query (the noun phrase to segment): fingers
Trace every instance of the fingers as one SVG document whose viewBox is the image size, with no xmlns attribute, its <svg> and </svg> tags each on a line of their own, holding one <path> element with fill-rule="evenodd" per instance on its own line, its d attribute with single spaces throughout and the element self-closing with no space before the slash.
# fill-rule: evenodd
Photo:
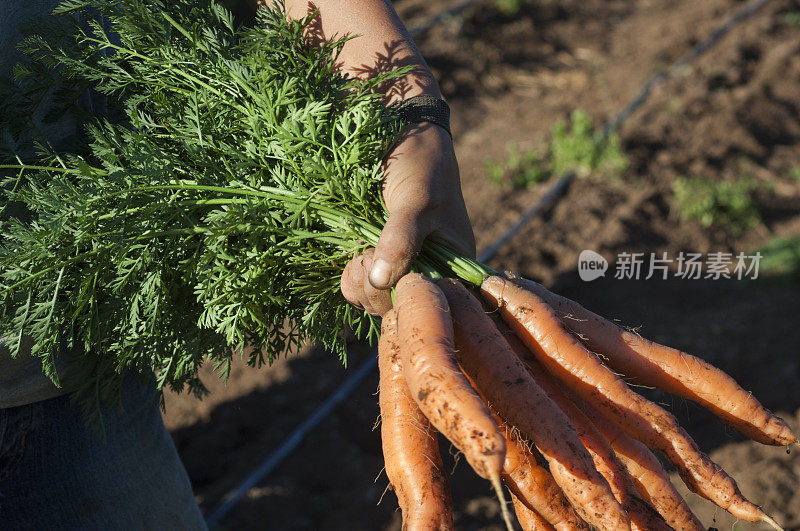
<svg viewBox="0 0 800 531">
<path fill-rule="evenodd" d="M 369 270 L 369 281 L 374 288 L 385 290 L 395 285 L 398 280 L 409 271 L 412 263 L 420 251 L 423 241 L 429 232 L 429 217 L 416 212 L 404 209 L 400 209 L 391 213 L 387 222 L 382 231 L 376 246 Z"/>
<path fill-rule="evenodd" d="M 458 165 L 449 134 L 439 127 L 429 124 L 417 124 L 411 128 L 392 150 L 386 161 L 383 188 L 383 197 L 390 216 L 376 247 L 375 263 L 369 271 L 372 284 L 378 288 L 385 288 L 395 284 L 408 270 L 419 252 L 424 238 L 429 237 L 462 254 L 474 257 L 474 236 L 461 192 Z"/>
<path fill-rule="evenodd" d="M 341 289 L 344 296 L 349 302 L 364 309 L 371 314 L 382 316 L 392 308 L 389 290 L 379 290 L 373 287 L 368 279 L 367 268 L 372 262 L 373 249 L 369 249 L 362 255 L 357 256 L 348 263 L 342 275 L 341 284 Z"/>
</svg>

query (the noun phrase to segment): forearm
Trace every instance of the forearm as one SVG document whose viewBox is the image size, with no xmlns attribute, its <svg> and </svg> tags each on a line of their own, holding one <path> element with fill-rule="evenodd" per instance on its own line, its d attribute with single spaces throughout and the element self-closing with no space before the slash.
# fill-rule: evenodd
<svg viewBox="0 0 800 531">
<path fill-rule="evenodd" d="M 409 271 L 426 238 L 432 238 L 467 256 L 475 256 L 475 241 L 460 188 L 458 168 L 451 137 L 446 129 L 432 123 L 421 123 L 411 120 L 385 159 L 382 193 L 389 216 L 374 248 L 352 259 L 344 271 L 341 284 L 342 293 L 351 302 L 376 315 L 383 315 L 392 305 L 388 289 Z M 331 40 L 348 35 L 357 36 L 345 43 L 338 59 L 338 68 L 345 73 L 363 79 L 404 67 L 414 67 L 408 74 L 384 84 L 376 89 L 385 95 L 387 104 L 423 95 L 442 98 L 437 82 L 388 0 L 312 0 L 284 0 L 289 18 L 297 20 L 316 12 L 316 17 L 305 33 L 310 42 Z M 247 0 L 256 3 L 268 3 L 272 0 Z"/>
<path fill-rule="evenodd" d="M 307 0 L 286 0 L 286 8 L 290 18 L 297 19 L 303 18 L 310 12 L 318 10 L 318 27 L 326 40 L 348 34 L 359 36 L 345 43 L 339 58 L 339 68 L 345 73 L 362 78 L 373 77 L 376 73 L 389 71 L 406 66 L 414 66 L 413 72 L 380 87 L 380 91 L 386 94 L 386 102 L 391 103 L 414 96 L 425 95 L 441 97 L 438 85 L 410 36 L 388 0 L 316 0 L 312 3 Z"/>
</svg>

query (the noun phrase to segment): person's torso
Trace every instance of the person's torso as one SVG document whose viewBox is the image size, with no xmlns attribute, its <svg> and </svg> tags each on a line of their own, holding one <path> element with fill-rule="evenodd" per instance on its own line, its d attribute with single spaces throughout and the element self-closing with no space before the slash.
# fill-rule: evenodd
<svg viewBox="0 0 800 531">
<path fill-rule="evenodd" d="M 43 373 L 40 359 L 30 355 L 30 344 L 17 357 L 13 357 L 0 338 L 0 408 L 15 407 L 65 394 L 66 389 L 56 387 Z M 60 0 L 3 0 L 0 10 L 0 77 L 10 77 L 14 66 L 21 56 L 16 47 L 21 38 L 20 26 L 31 23 L 36 17 L 49 16 Z M 74 119 L 67 117 L 56 123 L 48 124 L 43 128 L 44 134 L 55 142 L 75 133 L 78 127 Z M 36 111 L 44 115 L 47 110 L 46 104 Z M 60 357 L 59 365 L 63 366 L 67 360 L 65 355 Z M 3 136 L 6 131 L 0 131 Z"/>
</svg>

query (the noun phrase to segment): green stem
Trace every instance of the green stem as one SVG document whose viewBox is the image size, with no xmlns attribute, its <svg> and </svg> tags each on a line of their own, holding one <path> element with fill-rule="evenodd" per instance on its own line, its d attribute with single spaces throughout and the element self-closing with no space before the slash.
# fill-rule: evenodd
<svg viewBox="0 0 800 531">
<path fill-rule="evenodd" d="M 50 171 L 64 173 L 80 173 L 81 170 L 49 166 L 48 166 L 17 164 L 0 164 L 0 170 L 7 169 L 14 169 L 26 171 Z M 108 173 L 99 169 L 98 172 L 102 171 L 102 173 Z"/>
<path fill-rule="evenodd" d="M 444 277 L 437 267 L 429 263 L 424 257 L 420 256 L 415 262 L 415 268 L 421 273 L 429 277 L 430 279 L 435 280 L 440 279 Z"/>
<path fill-rule="evenodd" d="M 288 202 L 298 205 L 305 206 L 316 212 L 329 228 L 344 230 L 353 230 L 368 243 L 372 245 L 376 244 L 380 233 L 379 229 L 349 213 L 339 211 L 304 197 L 295 192 L 271 187 L 261 187 L 257 189 L 236 188 L 230 187 L 194 184 L 194 183 L 181 182 L 174 184 L 141 186 L 107 194 L 96 199 L 100 199 L 131 192 L 142 191 L 169 190 L 189 190 L 215 192 L 233 195 L 241 195 Z M 197 201 L 214 201 L 209 199 Z"/>
<path fill-rule="evenodd" d="M 288 202 L 307 207 L 315 212 L 330 229 L 347 232 L 351 231 L 370 245 L 376 245 L 382 228 L 376 227 L 351 214 L 334 209 L 292 191 L 270 187 L 261 187 L 256 189 L 206 185 L 183 181 L 173 184 L 141 186 L 113 192 L 99 196 L 93 200 L 107 199 L 118 195 L 159 190 L 185 190 L 210 192 Z M 461 255 L 438 243 L 426 239 L 416 263 L 422 272 L 447 276 L 453 276 L 478 287 L 487 276 L 496 274 L 495 271 L 481 263 Z M 176 203 L 182 206 L 204 206 L 234 204 L 236 199 L 214 198 L 182 201 Z M 101 215 L 98 219 L 105 220 L 117 215 L 131 214 L 142 210 L 138 208 L 125 210 L 121 213 Z M 31 166 L 24 166 L 25 169 L 55 170 L 56 168 Z M 312 237 L 306 233 L 297 237 Z"/>
<path fill-rule="evenodd" d="M 494 270 L 479 262 L 461 255 L 441 244 L 427 240 L 423 245 L 422 255 L 429 257 L 435 262 L 441 264 L 455 276 L 476 286 L 480 286 L 486 277 L 497 274 Z"/>
</svg>

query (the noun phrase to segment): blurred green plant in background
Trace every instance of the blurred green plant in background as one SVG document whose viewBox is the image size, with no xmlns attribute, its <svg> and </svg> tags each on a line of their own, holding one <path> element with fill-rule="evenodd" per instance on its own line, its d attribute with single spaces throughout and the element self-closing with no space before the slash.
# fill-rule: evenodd
<svg viewBox="0 0 800 531">
<path fill-rule="evenodd" d="M 519 13 L 526 2 L 525 0 L 493 0 L 493 5 L 496 11 L 497 11 L 504 16 L 509 17 L 513 17 L 519 14 Z"/>
<path fill-rule="evenodd" d="M 601 137 L 601 132 L 595 129 L 593 120 L 585 111 L 578 109 L 571 114 L 570 124 L 562 120 L 555 124 L 551 132 L 550 159 L 552 173 L 561 174 L 571 170 L 577 172 L 579 176 L 585 176 L 589 174 L 595 174 L 602 177 L 615 179 L 620 177 L 627 168 L 629 163 L 627 157 L 621 149 L 618 135 L 614 133 L 610 134 L 604 141 Z"/>
<path fill-rule="evenodd" d="M 770 240 L 764 247 L 758 250 L 762 256 L 760 264 L 761 271 L 773 277 L 781 277 L 787 280 L 795 281 L 800 281 L 800 236 L 789 236 L 785 237 L 777 237 Z"/>
<path fill-rule="evenodd" d="M 629 159 L 621 148 L 618 134 L 612 133 L 603 141 L 600 131 L 596 130 L 592 118 L 584 111 L 579 109 L 572 112 L 570 121 L 559 121 L 551 129 L 550 142 L 542 151 L 530 150 L 521 150 L 517 143 L 508 143 L 506 159 L 486 161 L 485 166 L 489 180 L 500 186 L 508 184 L 517 188 L 523 188 L 546 180 L 553 175 L 561 175 L 572 170 L 582 177 L 590 176 L 615 180 L 619 179 L 629 165 Z"/>
<path fill-rule="evenodd" d="M 787 25 L 791 27 L 800 27 L 800 11 L 796 10 L 792 10 L 784 13 L 784 20 Z"/>
<path fill-rule="evenodd" d="M 488 177 L 494 183 L 501 186 L 507 183 L 519 188 L 541 182 L 549 176 L 544 166 L 544 162 L 534 150 L 520 150 L 517 143 L 508 143 L 507 148 L 507 156 L 503 161 L 487 160 L 485 166 Z"/>
<path fill-rule="evenodd" d="M 679 177 L 673 183 L 674 205 L 679 219 L 696 220 L 705 228 L 714 226 L 728 229 L 735 236 L 756 225 L 760 219 L 760 214 L 754 202 L 754 194 L 759 186 L 752 178 L 741 178 L 734 181 L 715 181 L 705 177 Z"/>
</svg>

